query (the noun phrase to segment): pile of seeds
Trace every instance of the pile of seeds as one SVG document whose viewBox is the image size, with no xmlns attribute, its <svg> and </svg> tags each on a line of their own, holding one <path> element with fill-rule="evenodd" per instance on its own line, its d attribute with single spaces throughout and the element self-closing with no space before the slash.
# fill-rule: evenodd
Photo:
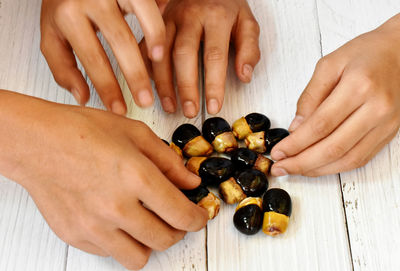
<svg viewBox="0 0 400 271">
<path fill-rule="evenodd" d="M 187 158 L 186 167 L 192 172 L 201 177 L 201 185 L 193 190 L 184 190 L 183 193 L 192 201 L 208 211 L 209 219 L 213 219 L 218 214 L 220 206 L 220 201 L 218 197 L 209 191 L 207 187 L 218 187 L 221 199 L 228 204 L 238 204 L 233 219 L 234 225 L 241 232 L 248 235 L 256 234 L 262 227 L 264 233 L 273 236 L 285 232 L 288 225 L 292 207 L 291 198 L 286 191 L 276 188 L 268 190 L 268 177 L 273 161 L 266 157 L 278 142 L 290 134 L 287 130 L 280 128 L 270 129 L 270 121 L 264 114 L 252 113 L 235 121 L 231 127 L 227 121 L 219 117 L 208 118 L 203 124 L 201 133 L 194 125 L 184 124 L 178 127 L 173 134 L 172 141 L 169 145 L 179 156 Z M 223 157 L 210 157 L 214 152 L 224 154 L 231 159 Z M 239 148 L 238 140 L 244 140 L 246 148 Z"/>
</svg>

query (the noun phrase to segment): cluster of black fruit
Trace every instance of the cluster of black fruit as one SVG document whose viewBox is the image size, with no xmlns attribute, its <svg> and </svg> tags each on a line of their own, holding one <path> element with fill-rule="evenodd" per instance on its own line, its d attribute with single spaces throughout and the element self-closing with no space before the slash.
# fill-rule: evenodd
<svg viewBox="0 0 400 271">
<path fill-rule="evenodd" d="M 197 189 L 182 191 L 189 199 L 207 210 L 211 219 L 217 215 L 220 207 L 220 200 L 213 193 L 208 190 L 208 186 L 219 188 L 220 197 L 228 204 L 238 203 L 233 219 L 235 227 L 241 232 L 249 235 L 257 233 L 262 226 L 264 234 L 273 235 L 285 232 L 291 214 L 292 204 L 289 194 L 284 190 L 275 188 L 268 190 L 268 181 L 267 177 L 273 162 L 263 154 L 269 154 L 274 145 L 290 134 L 287 130 L 280 128 L 270 129 L 270 121 L 264 114 L 252 113 L 235 121 L 231 127 L 226 120 L 219 117 L 210 118 L 203 122 L 202 133 L 194 126 L 190 124 L 184 124 L 175 129 L 170 146 L 182 157 L 187 157 L 186 167 L 192 172 L 201 177 L 202 183 Z M 228 154 L 230 159 L 223 157 L 210 157 L 214 152 Z M 243 140 L 248 148 L 239 148 L 237 139 Z"/>
</svg>

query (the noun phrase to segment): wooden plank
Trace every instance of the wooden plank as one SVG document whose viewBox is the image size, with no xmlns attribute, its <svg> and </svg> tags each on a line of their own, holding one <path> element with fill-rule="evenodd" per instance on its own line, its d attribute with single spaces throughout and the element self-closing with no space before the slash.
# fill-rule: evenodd
<svg viewBox="0 0 400 271">
<path fill-rule="evenodd" d="M 208 226 L 208 266 L 210 271 L 223 270 L 351 270 L 351 264 L 339 180 L 337 175 L 314 179 L 295 176 L 279 178 L 270 178 L 270 187 L 281 187 L 291 194 L 293 202 L 293 213 L 288 231 L 284 235 L 274 238 L 265 235 L 261 232 L 254 236 L 247 237 L 237 232 L 232 223 L 234 207 L 222 205 L 220 216 Z M 231 123 L 236 119 L 250 112 L 262 112 L 271 118 L 273 127 L 288 127 L 294 115 L 297 99 L 311 76 L 315 64 L 321 55 L 317 14 L 314 1 L 253 1 L 249 1 L 260 24 L 262 33 L 260 39 L 262 59 L 255 71 L 253 82 L 247 85 L 241 84 L 235 77 L 232 64 L 230 70 L 226 87 L 225 104 L 219 116 L 225 117 Z"/>
<path fill-rule="evenodd" d="M 195 233 L 188 233 L 183 240 L 166 251 L 162 252 L 154 252 L 144 270 L 158 270 L 162 271 L 173 270 L 206 270 L 206 230 L 204 229 Z M 128 106 L 128 112 L 127 116 L 133 119 L 141 120 L 151 127 L 156 134 L 162 138 L 170 140 L 175 129 L 182 123 L 191 123 L 201 128 L 201 112 L 196 118 L 189 120 L 184 117 L 181 110 L 173 114 L 167 114 L 163 112 L 160 102 L 158 98 L 152 107 L 145 109 L 141 109 L 135 105 L 132 98 L 129 90 L 121 72 L 118 67 L 117 63 L 104 39 L 101 38 L 103 45 L 107 48 L 107 52 L 110 57 L 113 68 L 122 88 L 124 96 Z M 98 271 L 117 270 L 126 270 L 113 259 L 107 258 L 102 258 L 84 253 L 74 248 L 70 247 L 68 256 L 67 271 L 78 271 L 83 270 L 87 271 L 94 270 Z M 138 40 L 143 36 L 136 20 L 131 15 L 127 19 Z M 99 106 L 100 104 L 98 97 L 93 97 L 93 106 Z"/>
<path fill-rule="evenodd" d="M 399 196 L 400 190 L 400 134 L 379 153 L 369 164 L 360 169 L 341 174 L 342 186 L 354 266 L 354 270 L 400 270 L 400 241 L 398 237 L 400 233 L 400 200 Z M 341 0 L 332 2 L 328 1 L 318 0 L 318 7 L 322 37 L 322 44 L 324 53 L 328 53 L 340 45 L 360 34 L 375 28 L 400 11 L 400 2 L 396 0 L 372 1 L 351 1 Z"/>
<path fill-rule="evenodd" d="M 65 101 L 68 94 L 57 87 L 39 50 L 40 35 L 39 30 L 39 23 L 41 0 L 19 0 L 18 2 L 10 0 L 1 0 L 0 7 L 0 88 L 13 90 L 30 95 L 38 96 L 55 101 Z M 67 246 L 55 236 L 49 228 L 26 191 L 22 187 L 3 177 L 0 177 L 0 270 L 63 270 L 65 265 Z"/>
</svg>

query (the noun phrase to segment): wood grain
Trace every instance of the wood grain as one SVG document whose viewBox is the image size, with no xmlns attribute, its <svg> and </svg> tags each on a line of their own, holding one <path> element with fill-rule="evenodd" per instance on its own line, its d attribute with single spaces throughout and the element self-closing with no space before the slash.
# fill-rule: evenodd
<svg viewBox="0 0 400 271">
<path fill-rule="evenodd" d="M 274 238 L 265 235 L 261 232 L 254 236 L 248 237 L 236 232 L 232 222 L 234 207 L 222 206 L 220 216 L 208 226 L 208 258 L 209 270 L 351 270 L 350 250 L 348 246 L 339 179 L 337 175 L 315 179 L 299 177 L 270 178 L 270 187 L 281 187 L 291 194 L 293 202 L 293 213 L 288 230 L 284 235 Z M 271 118 L 273 127 L 288 127 L 296 109 L 296 101 L 311 75 L 315 64 L 321 56 L 320 40 L 316 4 L 312 1 L 255 1 L 250 1 L 262 30 L 260 41 L 262 58 L 255 71 L 254 79 L 250 85 L 241 84 L 235 77 L 232 65 L 230 70 L 226 87 L 225 103 L 222 111 L 219 115 L 224 117 L 230 122 L 250 112 L 262 112 Z"/>
<path fill-rule="evenodd" d="M 396 237 L 400 235 L 400 182 L 400 139 L 399 134 L 369 163 L 361 169 L 341 174 L 342 186 L 354 266 L 354 270 L 400 270 L 400 239 Z M 328 53 L 344 43 L 358 35 L 374 29 L 400 11 L 400 2 L 395 0 L 373 1 L 352 1 L 340 0 L 335 2 L 318 0 L 318 9 L 320 21 L 323 53 Z"/>
</svg>

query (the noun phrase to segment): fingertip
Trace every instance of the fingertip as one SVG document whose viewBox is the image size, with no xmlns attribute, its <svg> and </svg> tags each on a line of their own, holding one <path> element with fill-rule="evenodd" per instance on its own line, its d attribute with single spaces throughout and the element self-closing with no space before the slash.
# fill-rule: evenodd
<svg viewBox="0 0 400 271">
<path fill-rule="evenodd" d="M 253 71 L 253 67 L 249 64 L 244 64 L 242 68 L 242 76 L 243 80 L 242 81 L 246 82 L 246 83 L 251 81 L 252 79 Z"/>
<path fill-rule="evenodd" d="M 207 105 L 207 110 L 209 114 L 213 115 L 217 114 L 220 110 L 220 105 L 217 99 L 213 98 L 212 98 L 208 100 Z"/>
<path fill-rule="evenodd" d="M 122 115 L 122 116 L 126 115 L 126 111 L 127 111 L 126 107 L 124 103 L 118 100 L 115 100 L 111 105 L 111 111 L 116 114 L 118 115 Z"/>
<path fill-rule="evenodd" d="M 296 115 L 289 127 L 289 132 L 292 132 L 296 130 L 304 121 L 304 117 L 300 115 Z"/>
<path fill-rule="evenodd" d="M 174 113 L 176 110 L 176 104 L 174 100 L 170 97 L 164 97 L 161 102 L 162 104 L 162 106 L 165 112 L 170 113 Z"/>
<path fill-rule="evenodd" d="M 149 90 L 145 89 L 138 91 L 137 96 L 137 102 L 140 107 L 148 107 L 152 105 L 153 103 L 153 96 Z"/>
<path fill-rule="evenodd" d="M 286 154 L 282 151 L 278 149 L 274 148 L 273 148 L 271 152 L 271 158 L 276 161 L 279 161 L 284 159 L 287 158 Z"/>
<path fill-rule="evenodd" d="M 183 110 L 185 117 L 190 118 L 194 118 L 197 114 L 197 110 L 195 105 L 194 102 L 190 101 L 185 101 L 183 104 Z"/>
<path fill-rule="evenodd" d="M 289 174 L 288 173 L 284 168 L 277 165 L 273 165 L 273 167 L 271 169 L 271 175 L 277 177 L 285 176 Z"/>
</svg>

